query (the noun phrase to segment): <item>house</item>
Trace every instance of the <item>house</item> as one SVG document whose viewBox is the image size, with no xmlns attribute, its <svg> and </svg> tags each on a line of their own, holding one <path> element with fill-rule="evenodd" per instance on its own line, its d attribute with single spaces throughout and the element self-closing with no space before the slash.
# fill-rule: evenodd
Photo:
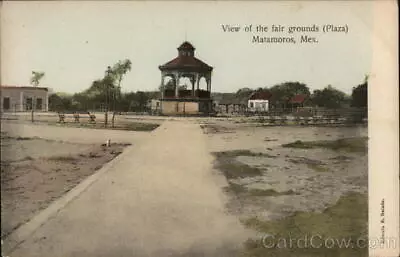
<svg viewBox="0 0 400 257">
<path fill-rule="evenodd" d="M 239 96 L 237 94 L 233 93 L 214 93 L 212 97 L 213 101 L 213 107 L 215 112 L 219 114 L 241 114 L 246 112 L 247 111 L 247 107 L 248 93 L 246 96 L 246 94 Z"/>
<path fill-rule="evenodd" d="M 48 102 L 49 92 L 48 88 L 43 87 L 23 86 L 18 86 L 2 85 L 1 88 L 0 101 L 1 99 L 0 108 L 1 112 L 18 112 L 29 111 L 33 109 L 37 111 L 48 111 Z"/>
<path fill-rule="evenodd" d="M 298 94 L 294 96 L 288 102 L 290 107 L 293 108 L 304 107 L 304 104 L 309 100 L 309 96 L 305 94 Z"/>
<path fill-rule="evenodd" d="M 152 114 L 159 114 L 161 111 L 161 101 L 158 99 L 151 99 L 149 102 L 149 106 Z"/>
<path fill-rule="evenodd" d="M 271 93 L 267 91 L 260 90 L 251 94 L 248 100 L 248 111 L 253 112 L 267 112 L 269 109 L 269 101 L 272 95 Z"/>
</svg>

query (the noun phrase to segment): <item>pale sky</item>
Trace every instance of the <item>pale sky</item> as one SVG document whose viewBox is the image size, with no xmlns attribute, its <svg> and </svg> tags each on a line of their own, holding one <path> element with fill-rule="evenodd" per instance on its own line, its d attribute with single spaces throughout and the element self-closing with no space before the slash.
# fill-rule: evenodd
<svg viewBox="0 0 400 257">
<path fill-rule="evenodd" d="M 242 87 L 255 88 L 269 86 L 286 81 L 299 81 L 307 84 L 312 90 L 323 88 L 329 84 L 350 94 L 352 87 L 360 84 L 371 68 L 372 1 L 361 1 L 331 2 L 327 1 L 293 2 L 286 1 L 252 2 L 199 1 L 193 2 L 104 1 L 70 2 L 24 2 L 2 2 L 1 23 L 1 85 L 28 85 L 32 70 L 46 72 L 40 86 L 52 87 L 54 91 L 74 93 L 88 88 L 93 80 L 102 78 L 107 66 L 127 58 L 132 61 L 132 71 L 126 75 L 122 83 L 123 91 L 156 90 L 160 83 L 160 72 L 158 67 L 177 56 L 177 47 L 186 39 L 196 47 L 196 57 L 214 67 L 212 82 L 212 92 L 233 92 Z M 272 44 L 252 43 L 252 35 L 271 36 L 283 36 L 278 33 L 227 33 L 222 30 L 222 24 L 243 25 L 266 25 L 279 24 L 287 26 L 296 26 L 319 25 L 321 30 L 324 24 L 347 25 L 349 30 L 347 34 L 339 32 L 329 34 L 317 33 L 319 44 Z"/>
</svg>

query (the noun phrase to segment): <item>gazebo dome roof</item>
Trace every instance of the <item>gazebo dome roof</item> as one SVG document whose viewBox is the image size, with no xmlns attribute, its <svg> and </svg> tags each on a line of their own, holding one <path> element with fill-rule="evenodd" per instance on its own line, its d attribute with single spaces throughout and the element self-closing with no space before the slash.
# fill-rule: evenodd
<svg viewBox="0 0 400 257">
<path fill-rule="evenodd" d="M 213 67 L 210 66 L 204 62 L 194 57 L 194 51 L 195 49 L 192 44 L 185 40 L 178 48 L 178 56 L 170 61 L 158 67 L 162 71 L 176 70 L 191 71 L 212 71 Z"/>
<path fill-rule="evenodd" d="M 183 42 L 178 48 L 178 50 L 195 50 L 195 49 L 191 43 L 187 41 Z"/>
</svg>

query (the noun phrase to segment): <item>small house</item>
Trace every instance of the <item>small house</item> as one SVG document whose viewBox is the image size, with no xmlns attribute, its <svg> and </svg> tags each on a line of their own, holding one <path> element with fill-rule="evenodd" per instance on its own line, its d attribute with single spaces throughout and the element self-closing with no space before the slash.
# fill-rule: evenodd
<svg viewBox="0 0 400 257">
<path fill-rule="evenodd" d="M 1 102 L 0 107 L 2 112 L 20 112 L 29 111 L 33 109 L 37 111 L 48 111 L 48 102 L 49 92 L 48 88 L 43 87 L 23 86 L 17 86 L 1 85 L 1 96 L 0 98 Z"/>
<path fill-rule="evenodd" d="M 248 111 L 251 112 L 267 112 L 269 109 L 269 101 L 272 95 L 271 92 L 259 90 L 261 91 L 257 91 L 251 94 L 248 100 Z"/>
</svg>

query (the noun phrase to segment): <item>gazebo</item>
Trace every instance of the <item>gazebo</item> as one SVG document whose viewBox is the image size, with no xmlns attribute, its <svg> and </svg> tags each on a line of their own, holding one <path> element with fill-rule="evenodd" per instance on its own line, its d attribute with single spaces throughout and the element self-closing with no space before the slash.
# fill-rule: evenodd
<svg viewBox="0 0 400 257">
<path fill-rule="evenodd" d="M 195 49 L 191 43 L 186 41 L 177 48 L 178 52 L 178 56 L 174 59 L 164 64 L 159 66 L 161 73 L 161 84 L 160 88 L 161 92 L 161 113 L 166 115 L 183 114 L 198 114 L 206 115 L 210 113 L 212 109 L 211 88 L 211 78 L 213 67 L 212 67 L 195 57 Z M 179 83 L 182 78 L 188 78 L 192 88 L 180 88 Z M 206 89 L 200 89 L 199 86 L 201 78 L 204 78 L 206 85 Z M 168 89 L 165 80 L 167 77 L 171 78 Z"/>
</svg>

